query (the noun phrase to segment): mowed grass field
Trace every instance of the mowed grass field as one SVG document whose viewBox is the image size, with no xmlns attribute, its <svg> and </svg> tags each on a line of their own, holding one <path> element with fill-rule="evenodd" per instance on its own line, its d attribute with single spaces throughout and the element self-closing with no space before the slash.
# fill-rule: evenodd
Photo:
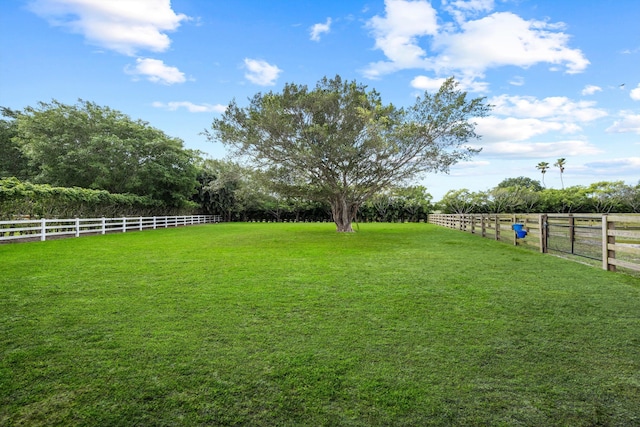
<svg viewBox="0 0 640 427">
<path fill-rule="evenodd" d="M 356 234 L 337 234 L 333 224 L 234 224 L 229 223 L 0 246 L 0 426 L 195 426 L 199 425 L 310 426 L 640 426 L 640 280 L 428 224 L 361 224 Z"/>
</svg>

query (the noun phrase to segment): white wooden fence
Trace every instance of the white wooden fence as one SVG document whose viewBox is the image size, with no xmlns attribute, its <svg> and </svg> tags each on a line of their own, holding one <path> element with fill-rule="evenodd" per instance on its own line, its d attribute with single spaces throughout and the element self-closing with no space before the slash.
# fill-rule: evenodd
<svg viewBox="0 0 640 427">
<path fill-rule="evenodd" d="M 79 237 L 86 234 L 103 234 L 115 232 L 139 231 L 147 229 L 153 229 L 221 222 L 221 215 L 197 215 L 195 216 L 127 217 L 113 218 L 85 218 L 63 219 L 28 219 L 9 221 L 0 221 L 0 241 L 26 241 L 39 240 L 44 241 L 50 238 Z"/>
</svg>

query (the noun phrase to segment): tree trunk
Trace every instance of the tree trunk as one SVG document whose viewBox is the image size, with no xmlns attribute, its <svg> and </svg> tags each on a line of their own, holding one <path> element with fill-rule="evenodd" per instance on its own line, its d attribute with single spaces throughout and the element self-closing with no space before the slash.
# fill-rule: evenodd
<svg viewBox="0 0 640 427">
<path fill-rule="evenodd" d="M 358 208 L 357 204 L 350 202 L 348 202 L 344 196 L 339 196 L 330 202 L 333 219 L 337 227 L 337 232 L 353 232 L 351 224 L 354 218 Z"/>
</svg>

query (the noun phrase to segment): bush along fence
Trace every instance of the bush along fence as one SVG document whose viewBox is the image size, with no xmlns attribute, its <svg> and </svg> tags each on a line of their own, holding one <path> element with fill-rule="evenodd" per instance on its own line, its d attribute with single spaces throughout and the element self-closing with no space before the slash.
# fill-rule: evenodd
<svg viewBox="0 0 640 427">
<path fill-rule="evenodd" d="M 147 229 L 153 229 L 221 222 L 221 215 L 192 215 L 190 216 L 164 216 L 142 217 L 96 218 L 50 219 L 28 219 L 8 221 L 0 221 L 0 243 L 10 241 L 28 241 L 39 240 L 43 241 L 53 238 L 78 237 L 89 234 L 103 234 L 117 232 L 140 231 Z"/>
<path fill-rule="evenodd" d="M 110 193 L 106 191 L 81 188 L 54 187 L 47 184 L 35 184 L 28 182 L 22 182 L 14 178 L 0 179 L 0 220 L 12 220 L 22 216 L 30 218 L 67 218 L 80 217 L 89 218 L 164 215 L 192 215 L 196 213 L 199 206 L 194 202 L 185 203 L 181 206 L 170 206 L 159 200 L 139 195 Z"/>
<path fill-rule="evenodd" d="M 640 214 L 613 214 L 609 215 L 595 214 L 429 214 L 428 222 L 434 224 L 529 248 L 538 250 L 543 253 L 552 253 L 567 254 L 602 262 L 602 269 L 613 271 L 618 267 L 640 272 Z"/>
</svg>

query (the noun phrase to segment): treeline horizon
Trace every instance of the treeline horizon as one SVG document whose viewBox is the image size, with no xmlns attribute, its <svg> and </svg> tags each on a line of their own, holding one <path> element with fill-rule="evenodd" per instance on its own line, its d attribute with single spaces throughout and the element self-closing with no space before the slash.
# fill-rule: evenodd
<svg viewBox="0 0 640 427">
<path fill-rule="evenodd" d="M 18 111 L 0 107 L 0 220 L 23 215 L 38 217 L 53 217 L 190 214 L 197 213 L 219 215 L 226 221 L 332 221 L 331 207 L 326 203 L 280 194 L 271 187 L 269 173 L 247 168 L 234 161 L 207 158 L 202 152 L 185 148 L 182 140 L 172 137 L 140 120 L 133 120 L 123 113 L 82 100 L 73 106 L 54 101 Z M 355 220 L 363 222 L 384 221 L 424 221 L 429 212 L 457 213 L 570 212 L 638 212 L 640 208 L 640 185 L 627 185 L 620 181 L 594 183 L 589 186 L 575 186 L 560 190 L 544 188 L 539 181 L 520 177 L 506 179 L 491 190 L 474 192 L 464 189 L 448 191 L 440 201 L 435 202 L 424 186 L 399 183 L 392 188 L 375 194 L 359 207 Z"/>
<path fill-rule="evenodd" d="M 492 189 L 485 191 L 471 191 L 467 189 L 449 190 L 435 206 L 439 212 L 450 214 L 485 213 L 635 213 L 640 212 L 640 182 L 635 185 L 626 185 L 623 180 L 613 181 L 599 181 L 586 186 L 580 185 L 570 186 L 562 189 L 544 188 L 539 181 L 523 176 L 505 179 Z"/>
<path fill-rule="evenodd" d="M 221 215 L 225 222 L 269 221 L 274 222 L 317 222 L 332 221 L 330 207 L 326 204 L 300 198 L 284 197 L 265 191 L 253 173 L 232 162 L 219 160 L 207 160 L 207 171 L 201 171 L 199 178 L 203 183 L 192 197 L 190 208 L 171 209 L 148 197 L 125 194 L 113 194 L 103 190 L 93 190 L 76 187 L 68 188 L 20 181 L 16 178 L 0 178 L 0 220 L 9 220 L 25 216 L 30 218 L 99 217 L 200 214 Z M 440 201 L 434 203 L 426 188 L 422 186 L 401 187 L 375 195 L 359 209 L 356 220 L 360 222 L 425 222 L 429 213 L 464 214 L 536 213 L 640 213 L 640 184 L 635 186 L 626 185 L 621 181 L 610 182 L 604 181 L 585 186 L 574 186 L 563 189 L 535 188 L 537 181 L 521 177 L 506 179 L 489 191 L 450 190 Z M 517 185 L 513 182 L 527 182 L 534 187 Z"/>
</svg>

